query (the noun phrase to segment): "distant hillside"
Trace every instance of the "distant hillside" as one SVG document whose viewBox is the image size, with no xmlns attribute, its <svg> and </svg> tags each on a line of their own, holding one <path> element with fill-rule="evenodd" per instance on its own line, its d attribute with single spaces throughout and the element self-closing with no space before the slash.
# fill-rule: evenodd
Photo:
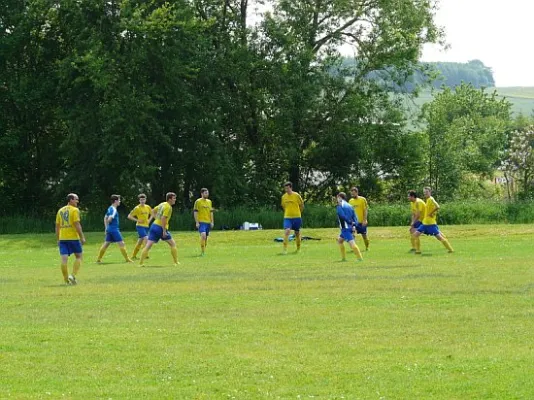
<svg viewBox="0 0 534 400">
<path fill-rule="evenodd" d="M 374 71 L 369 74 L 369 78 L 382 82 L 394 91 L 411 92 L 417 86 L 428 84 L 432 77 L 431 87 L 440 88 L 444 85 L 453 88 L 459 85 L 463 82 L 470 83 L 476 88 L 487 87 L 495 87 L 495 82 L 492 70 L 479 60 L 473 60 L 466 63 L 445 62 L 425 63 L 420 63 L 418 69 L 414 75 L 410 77 L 404 85 L 398 86 L 391 81 L 391 74 L 394 70 L 391 69 L 387 70 Z M 343 67 L 350 68 L 357 65 L 357 60 L 353 58 L 345 58 L 343 61 Z"/>
</svg>

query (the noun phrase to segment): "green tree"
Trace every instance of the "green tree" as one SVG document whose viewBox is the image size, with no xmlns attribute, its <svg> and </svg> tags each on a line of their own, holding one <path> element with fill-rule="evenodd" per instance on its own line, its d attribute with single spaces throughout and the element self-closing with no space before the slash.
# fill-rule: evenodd
<svg viewBox="0 0 534 400">
<path fill-rule="evenodd" d="M 510 110 L 511 104 L 506 100 L 498 96 L 496 92 L 490 94 L 483 90 L 477 90 L 471 85 L 462 84 L 454 90 L 446 88 L 435 96 L 434 100 L 423 107 L 422 116 L 427 125 L 428 145 L 428 162 L 427 166 L 428 182 L 443 198 L 451 198 L 459 187 L 466 174 L 477 174 L 483 176 L 491 176 L 500 161 L 501 154 L 505 147 L 510 124 Z"/>
</svg>

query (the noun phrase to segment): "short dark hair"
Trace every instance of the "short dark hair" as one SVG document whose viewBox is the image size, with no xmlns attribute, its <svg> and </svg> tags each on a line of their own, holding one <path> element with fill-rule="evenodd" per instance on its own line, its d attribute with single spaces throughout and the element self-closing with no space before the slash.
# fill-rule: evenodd
<svg viewBox="0 0 534 400">
<path fill-rule="evenodd" d="M 410 197 L 418 198 L 416 197 L 418 197 L 416 192 L 414 190 L 410 190 L 408 193 Z"/>
<path fill-rule="evenodd" d="M 138 199 L 145 198 L 145 200 L 147 196 L 145 195 L 147 194 L 142 193 L 138 195 Z"/>
<path fill-rule="evenodd" d="M 67 195 L 67 201 L 70 202 L 70 201 L 75 199 L 79 197 L 76 194 L 72 193 L 71 193 Z"/>
<path fill-rule="evenodd" d="M 288 187 L 288 185 L 291 189 L 293 185 L 292 186 L 292 182 L 288 181 L 284 183 L 284 187 Z"/>
<path fill-rule="evenodd" d="M 343 192 L 339 192 L 337 196 L 343 198 L 341 199 L 346 200 L 347 197 L 345 193 Z"/>
<path fill-rule="evenodd" d="M 178 197 L 176 195 L 176 193 L 172 192 L 168 192 L 166 195 L 166 201 L 167 201 L 174 197 Z"/>
<path fill-rule="evenodd" d="M 351 188 L 351 191 L 354 191 L 359 192 L 359 191 L 358 187 L 354 186 Z"/>
<path fill-rule="evenodd" d="M 205 192 L 208 192 L 208 189 L 206 188 L 201 188 L 200 192 L 201 194 Z"/>
<path fill-rule="evenodd" d="M 114 195 L 111 195 L 110 200 L 111 198 L 111 203 L 115 203 L 114 202 L 121 199 L 121 196 L 116 194 L 112 194 Z"/>
</svg>

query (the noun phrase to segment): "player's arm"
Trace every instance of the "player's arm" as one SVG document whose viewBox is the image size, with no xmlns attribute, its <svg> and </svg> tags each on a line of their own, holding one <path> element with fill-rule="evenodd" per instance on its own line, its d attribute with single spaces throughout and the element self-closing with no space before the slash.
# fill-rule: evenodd
<svg viewBox="0 0 534 400">
<path fill-rule="evenodd" d="M 366 200 L 365 205 L 363 219 L 362 224 L 363 226 L 367 226 L 368 222 L 367 220 L 368 218 L 368 209 L 369 209 L 367 201 Z"/>
<path fill-rule="evenodd" d="M 412 226 L 417 221 L 420 219 L 420 210 L 416 208 L 412 214 Z"/>
<path fill-rule="evenodd" d="M 199 226 L 198 213 L 198 204 L 196 200 L 194 205 L 193 212 L 193 216 L 195 221 L 195 225 L 198 230 Z"/>
<path fill-rule="evenodd" d="M 104 220 L 105 231 L 107 231 L 108 224 L 108 222 L 109 224 L 108 219 L 110 217 L 106 216 L 105 215 Z"/>
<path fill-rule="evenodd" d="M 211 220 L 211 228 L 215 227 L 214 226 L 214 213 L 212 208 L 210 212 Z"/>
<path fill-rule="evenodd" d="M 433 203 L 434 207 L 433 211 L 429 214 L 430 217 L 434 217 L 440 208 L 439 204 L 434 200 Z"/>
<path fill-rule="evenodd" d="M 303 212 L 304 208 L 304 203 L 302 198 L 299 194 L 299 208 L 301 213 Z"/>
<path fill-rule="evenodd" d="M 86 240 L 82 229 L 81 224 L 79 221 L 75 221 L 77 222 L 74 222 L 74 226 L 79 236 L 81 243 L 84 244 L 86 243 Z"/>
<path fill-rule="evenodd" d="M 166 228 L 167 224 L 167 220 L 168 220 L 167 216 L 161 216 L 161 223 L 163 234 L 162 232 L 162 237 L 165 238 L 167 237 L 167 230 Z"/>
<path fill-rule="evenodd" d="M 151 208 L 150 208 L 148 221 L 147 223 L 149 226 L 151 222 L 154 218 L 154 210 Z"/>
<path fill-rule="evenodd" d="M 137 223 L 138 222 L 138 218 L 136 218 L 135 209 L 133 210 L 128 214 L 127 218 L 132 221 Z"/>
<path fill-rule="evenodd" d="M 59 242 L 60 228 L 60 224 L 57 222 L 56 221 L 55 228 L 56 237 L 58 244 Z"/>
</svg>

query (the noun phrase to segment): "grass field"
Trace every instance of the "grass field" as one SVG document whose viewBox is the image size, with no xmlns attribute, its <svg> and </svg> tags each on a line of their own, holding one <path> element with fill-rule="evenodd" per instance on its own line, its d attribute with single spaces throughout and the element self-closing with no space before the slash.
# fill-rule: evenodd
<svg viewBox="0 0 534 400">
<path fill-rule="evenodd" d="M 407 228 L 370 228 L 371 248 L 363 262 L 341 262 L 335 241 L 337 229 L 306 230 L 304 234 L 323 239 L 304 242 L 301 254 L 279 255 L 282 246 L 272 241 L 281 231 L 235 232 L 213 232 L 206 258 L 200 257 L 195 233 L 177 233 L 181 265 L 173 268 L 166 244 L 155 247 L 146 268 L 123 263 L 117 247 L 110 247 L 102 266 L 93 263 L 102 234 L 89 234 L 78 286 L 62 286 L 54 235 L 0 235 L 0 399 L 530 399 L 534 398 L 534 246 L 534 225 L 450 226 L 442 227 L 457 252 L 451 255 L 433 238 L 422 238 L 423 256 L 408 254 Z M 128 233 L 129 252 L 135 237 Z"/>
</svg>

